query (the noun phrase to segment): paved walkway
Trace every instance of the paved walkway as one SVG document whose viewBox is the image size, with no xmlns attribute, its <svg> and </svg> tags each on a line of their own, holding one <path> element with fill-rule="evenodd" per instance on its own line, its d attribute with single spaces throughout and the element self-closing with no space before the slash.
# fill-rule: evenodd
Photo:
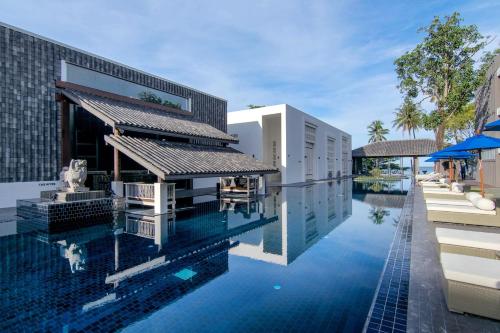
<svg viewBox="0 0 500 333">
<path fill-rule="evenodd" d="M 414 199 L 414 215 L 412 227 L 413 231 L 412 240 L 410 274 L 410 286 L 408 308 L 407 331 L 412 333 L 429 332 L 455 332 L 472 333 L 489 332 L 500 333 L 500 322 L 469 315 L 462 315 L 449 312 L 445 301 L 441 283 L 443 276 L 441 266 L 439 262 L 435 229 L 439 224 L 428 222 L 426 216 L 425 202 L 420 188 L 416 188 Z M 465 229 L 486 229 L 490 232 L 500 232 L 499 228 L 476 228 L 446 223 L 440 226 Z"/>
</svg>

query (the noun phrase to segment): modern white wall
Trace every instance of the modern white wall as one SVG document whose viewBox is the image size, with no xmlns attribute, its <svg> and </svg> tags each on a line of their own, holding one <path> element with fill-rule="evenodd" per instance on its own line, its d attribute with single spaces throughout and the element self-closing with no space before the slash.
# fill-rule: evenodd
<svg viewBox="0 0 500 333">
<path fill-rule="evenodd" d="M 22 182 L 4 183 L 0 183 L 0 208 L 15 207 L 16 205 L 16 200 L 21 199 L 27 199 L 40 198 L 40 192 L 47 190 L 55 190 L 57 186 L 57 181 L 44 181 L 40 182 Z"/>
<path fill-rule="evenodd" d="M 342 137 L 348 137 L 348 161 L 347 176 L 352 174 L 351 136 L 347 133 L 336 128 L 316 118 L 286 104 L 282 104 L 262 108 L 245 110 L 228 113 L 228 133 L 237 134 L 240 142 L 235 148 L 260 160 L 265 160 L 264 148 L 270 143 L 264 142 L 264 138 L 269 137 L 269 133 L 264 132 L 263 123 L 273 115 L 279 115 L 281 119 L 281 171 L 283 184 L 288 184 L 305 182 L 305 124 L 309 123 L 316 127 L 316 137 L 314 147 L 314 180 L 328 179 L 327 145 L 328 137 L 335 139 L 335 177 L 338 171 L 342 171 Z"/>
</svg>

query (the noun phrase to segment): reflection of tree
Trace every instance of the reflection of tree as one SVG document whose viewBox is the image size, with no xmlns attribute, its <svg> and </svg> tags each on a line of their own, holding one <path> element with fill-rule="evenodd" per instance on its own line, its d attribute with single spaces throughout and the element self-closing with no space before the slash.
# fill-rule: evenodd
<svg viewBox="0 0 500 333">
<path fill-rule="evenodd" d="M 385 217 L 390 215 L 390 212 L 382 207 L 379 207 L 371 206 L 369 212 L 369 219 L 375 224 L 380 224 L 384 223 L 384 219 Z"/>
<path fill-rule="evenodd" d="M 384 182 L 372 182 L 374 183 L 370 184 L 369 189 L 370 190 L 374 192 L 380 192 L 388 188 L 389 187 L 388 183 Z"/>
</svg>

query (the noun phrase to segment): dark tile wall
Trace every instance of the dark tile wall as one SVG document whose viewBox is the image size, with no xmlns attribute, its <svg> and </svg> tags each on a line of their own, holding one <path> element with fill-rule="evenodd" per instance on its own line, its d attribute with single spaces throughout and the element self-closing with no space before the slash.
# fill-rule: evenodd
<svg viewBox="0 0 500 333">
<path fill-rule="evenodd" d="M 17 215 L 28 220 L 33 224 L 37 224 L 37 228 L 41 230 L 52 231 L 60 231 L 73 227 L 75 228 L 110 222 L 113 217 L 113 198 L 102 198 L 97 199 L 67 202 L 55 202 L 39 199 L 17 200 Z"/>
<path fill-rule="evenodd" d="M 192 119 L 207 123 L 226 132 L 227 101 L 203 93 L 100 58 L 11 28 L 0 23 L 0 182 L 35 181 L 56 179 L 61 167 L 61 120 L 55 97 L 56 93 L 55 82 L 61 78 L 61 60 L 162 91 L 192 99 Z"/>
</svg>

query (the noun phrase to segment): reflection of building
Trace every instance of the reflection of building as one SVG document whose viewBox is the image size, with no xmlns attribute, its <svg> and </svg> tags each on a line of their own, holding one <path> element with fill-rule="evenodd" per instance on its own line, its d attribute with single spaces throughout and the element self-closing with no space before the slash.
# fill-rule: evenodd
<svg viewBox="0 0 500 333">
<path fill-rule="evenodd" d="M 238 246 L 230 250 L 231 254 L 242 256 L 282 265 L 287 265 L 291 263 L 311 246 L 338 226 L 352 214 L 352 180 L 347 180 L 340 182 L 333 182 L 325 184 L 306 187 L 284 187 L 281 192 L 273 193 L 265 199 L 265 214 L 278 215 L 279 222 L 271 224 L 232 239 L 239 242 Z"/>
<path fill-rule="evenodd" d="M 486 74 L 486 83 L 476 92 L 476 126 L 481 129 L 487 123 L 500 119 L 500 55 L 497 55 Z M 500 187 L 500 149 L 491 149 L 482 151 L 482 158 L 485 178 L 484 179 L 485 183 L 496 187 Z M 500 131 L 491 131 L 483 133 L 489 136 L 500 138 Z"/>
<path fill-rule="evenodd" d="M 22 331 L 28 329 L 35 331 L 84 331 L 95 330 L 97 326 L 100 331 L 115 331 L 132 323 L 185 295 L 228 271 L 228 250 L 239 243 L 231 242 L 230 238 L 275 221 L 277 217 L 267 218 L 258 213 L 251 212 L 245 223 L 228 223 L 228 212 L 219 210 L 219 200 L 195 205 L 195 210 L 179 214 L 177 221 L 165 220 L 166 224 L 151 228 L 147 221 L 147 216 L 127 218 L 122 216 L 112 224 L 101 225 L 59 234 L 51 234 L 25 226 L 27 232 L 0 238 L 0 285 L 3 300 L 0 305 L 4 320 L 0 323 L 0 331 Z M 66 254 L 71 245 L 75 243 L 73 256 Z M 238 214 L 237 210 L 229 214 Z"/>
<path fill-rule="evenodd" d="M 228 132 L 237 137 L 240 141 L 236 148 L 264 162 L 280 169 L 280 173 L 269 176 L 270 180 L 287 184 L 304 182 L 308 180 L 326 179 L 351 175 L 351 136 L 344 132 L 334 127 L 288 105 L 278 105 L 228 113 Z"/>
</svg>

